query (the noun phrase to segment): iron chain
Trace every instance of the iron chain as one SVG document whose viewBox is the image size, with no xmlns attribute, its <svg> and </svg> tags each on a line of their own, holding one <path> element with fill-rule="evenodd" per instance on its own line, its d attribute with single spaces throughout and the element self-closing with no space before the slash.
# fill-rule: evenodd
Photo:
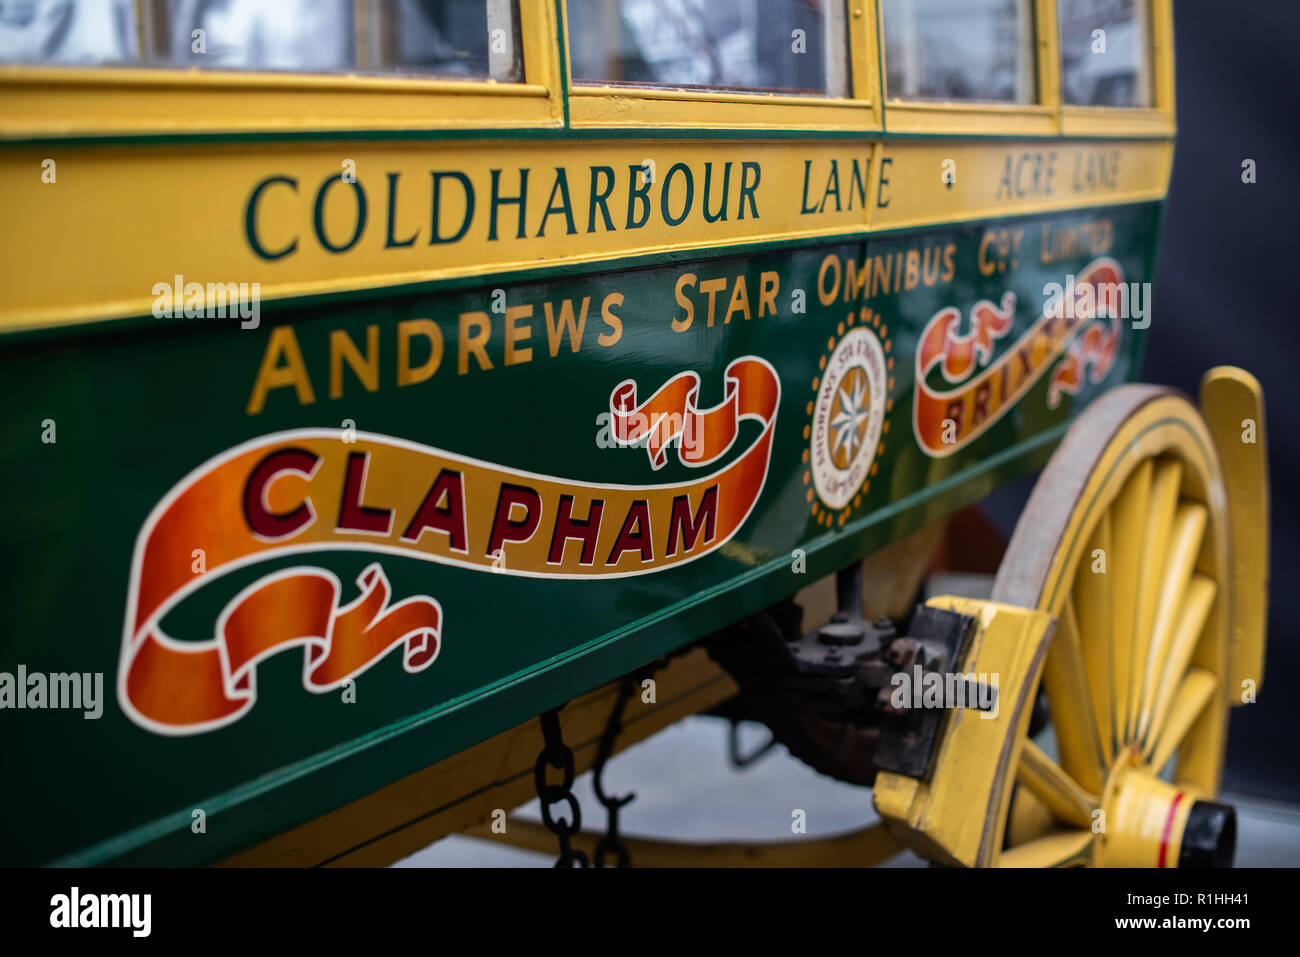
<svg viewBox="0 0 1300 957">
<path fill-rule="evenodd" d="M 597 798 L 607 811 L 607 830 L 597 844 L 594 855 L 594 866 L 604 867 L 607 854 L 615 855 L 615 867 L 630 867 L 630 855 L 619 834 L 619 809 L 635 798 L 635 794 L 631 793 L 618 797 L 607 795 L 604 788 L 603 773 L 608 759 L 611 755 L 618 736 L 622 729 L 622 719 L 627 703 L 637 686 L 632 676 L 626 676 L 620 684 L 618 695 L 600 740 L 593 768 L 593 786 Z"/>
<path fill-rule="evenodd" d="M 575 774 L 573 751 L 563 743 L 558 708 L 541 715 L 544 746 L 536 761 L 534 775 L 544 825 L 557 837 L 560 852 L 555 867 L 587 867 L 593 864 L 582 850 L 572 847 L 572 838 L 581 831 L 581 808 L 572 790 Z M 690 650 L 689 646 L 660 657 L 633 675 L 624 676 L 615 703 L 600 739 L 593 767 L 593 785 L 597 798 L 607 811 L 607 829 L 595 848 L 594 865 L 602 868 L 607 855 L 613 855 L 616 867 L 630 867 L 630 854 L 619 833 L 619 810 L 636 797 L 633 792 L 619 797 L 607 795 L 604 788 L 603 773 L 623 726 L 622 719 L 628 702 L 644 679 L 654 674 L 673 658 Z M 563 773 L 561 784 L 549 784 L 546 779 L 547 765 Z M 556 820 L 551 807 L 564 803 L 570 811 L 568 818 Z"/>
<path fill-rule="evenodd" d="M 581 829 L 581 816 L 579 804 L 571 789 L 575 778 L 573 751 L 563 743 L 558 708 L 541 715 L 544 746 L 535 763 L 534 776 L 544 824 L 557 838 L 559 845 L 559 857 L 554 867 L 587 867 L 590 863 L 584 851 L 572 847 L 572 839 Z M 546 779 L 547 765 L 563 773 L 561 784 L 549 784 Z M 565 803 L 569 810 L 568 818 L 557 820 L 552 812 L 553 805 Z"/>
</svg>

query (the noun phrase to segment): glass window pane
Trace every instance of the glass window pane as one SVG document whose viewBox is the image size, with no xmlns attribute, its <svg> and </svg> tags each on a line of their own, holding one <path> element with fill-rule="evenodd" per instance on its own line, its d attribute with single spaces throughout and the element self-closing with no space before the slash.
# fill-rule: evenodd
<svg viewBox="0 0 1300 957">
<path fill-rule="evenodd" d="M 835 96 L 849 95 L 848 49 L 843 0 L 567 0 L 571 71 L 575 82 L 770 91 Z"/>
<path fill-rule="evenodd" d="M 355 64 L 353 0 L 278 0 L 272 3 L 250 0 L 155 0 L 153 30 L 151 63 L 158 65 L 211 68 L 302 71 L 333 71 L 351 69 Z"/>
<path fill-rule="evenodd" d="M 138 48 L 137 29 L 134 0 L 0 0 L 0 62 L 40 64 L 88 65 L 136 60 Z"/>
<path fill-rule="evenodd" d="M 1151 106 L 1150 49 L 1147 14 L 1148 4 L 1143 0 L 1057 0 L 1062 64 L 1062 97 L 1067 105 L 1142 107 Z"/>
<path fill-rule="evenodd" d="M 522 81 L 522 65 L 515 0 L 369 0 L 366 19 L 359 32 L 358 45 L 363 67 L 390 73 L 414 73 L 465 78 L 491 78 L 501 81 Z"/>
<path fill-rule="evenodd" d="M 887 96 L 906 98 L 1031 103 L 1037 100 L 1034 46 L 1034 24 L 1031 0 L 882 0 L 882 16 L 884 28 Z"/>
<path fill-rule="evenodd" d="M 518 81 L 524 78 L 516 0 L 0 0 L 0 63 L 61 64 L 145 64 L 151 66 L 323 72 L 350 71 Z"/>
</svg>

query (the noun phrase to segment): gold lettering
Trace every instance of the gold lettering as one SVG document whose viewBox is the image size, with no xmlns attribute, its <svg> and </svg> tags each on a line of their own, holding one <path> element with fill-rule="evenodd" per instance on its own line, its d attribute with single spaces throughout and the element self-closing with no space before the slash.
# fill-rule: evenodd
<svg viewBox="0 0 1300 957">
<path fill-rule="evenodd" d="M 531 324 L 521 327 L 517 324 L 518 320 L 531 318 L 533 314 L 533 306 L 528 304 L 508 307 L 505 313 L 505 366 L 526 363 L 532 360 L 532 347 L 517 348 L 517 343 L 531 337 Z"/>
<path fill-rule="evenodd" d="M 341 328 L 330 332 L 330 397 L 336 399 L 342 397 L 342 366 L 345 361 L 368 392 L 377 392 L 379 378 L 378 325 L 369 325 L 366 329 L 366 356 L 362 355 L 346 331 Z"/>
<path fill-rule="evenodd" d="M 462 313 L 459 317 L 459 338 L 458 374 L 463 375 L 467 373 L 469 356 L 472 352 L 478 362 L 480 369 L 487 370 L 494 368 L 486 353 L 486 345 L 490 336 L 490 320 L 488 314 L 482 311 Z M 469 332 L 471 325 L 479 331 L 472 334 Z"/>
<path fill-rule="evenodd" d="M 263 410 L 267 394 L 270 389 L 293 386 L 300 405 L 314 404 L 315 399 L 301 351 L 292 326 L 285 325 L 274 328 L 270 336 L 246 411 L 250 415 L 257 415 Z M 279 364 L 282 357 L 285 364 Z"/>
<path fill-rule="evenodd" d="M 442 359 L 444 347 L 442 334 L 437 324 L 431 319 L 412 319 L 398 322 L 398 350 L 397 383 L 399 387 L 420 383 L 430 378 L 437 370 Z M 413 336 L 423 336 L 429 341 L 430 349 L 429 359 L 418 368 L 410 368 L 410 343 Z"/>
</svg>

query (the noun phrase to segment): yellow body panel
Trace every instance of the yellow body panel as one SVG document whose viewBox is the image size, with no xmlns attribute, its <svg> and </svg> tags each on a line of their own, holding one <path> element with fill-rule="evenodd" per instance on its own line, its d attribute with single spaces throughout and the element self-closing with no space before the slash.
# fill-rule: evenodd
<svg viewBox="0 0 1300 957">
<path fill-rule="evenodd" d="M 0 173 L 9 227 L 25 240 L 11 251 L 0 329 L 22 329 L 95 319 L 150 314 L 160 283 L 258 283 L 261 300 L 372 288 L 526 268 L 742 243 L 812 239 L 881 229 L 1160 198 L 1168 184 L 1170 145 L 1160 142 L 1085 144 L 848 142 L 844 140 L 725 142 L 600 140 L 559 144 L 527 142 L 212 144 L 200 151 L 183 146 L 16 146 L 0 152 Z M 1094 179 L 1076 190 L 1068 178 L 1098 162 L 1115 168 L 1115 189 Z M 1045 184 L 1047 164 L 1060 170 L 1054 193 L 1015 187 L 1034 178 L 1029 166 L 1040 164 L 1039 181 Z M 957 182 L 950 190 L 939 186 L 943 161 L 957 162 Z M 42 181 L 43 159 L 57 161 L 57 182 Z M 438 185 L 438 240 L 432 235 L 435 172 Z M 1006 240 L 1014 269 L 1014 235 Z M 355 186 L 340 178 L 351 167 Z M 984 266 L 998 268 L 992 251 Z"/>
<path fill-rule="evenodd" d="M 1045 142 L 1028 140 L 1005 142 L 892 142 L 884 145 L 881 172 L 884 180 L 872 210 L 872 228 L 912 227 L 937 222 L 981 219 L 1014 214 L 1159 199 L 1166 191 L 1172 159 L 1172 143 L 1157 141 L 1109 142 Z M 955 164 L 955 181 L 948 187 L 943 180 L 946 160 Z"/>
<path fill-rule="evenodd" d="M 703 113 L 707 113 L 709 126 L 718 129 L 786 130 L 791 129 L 868 130 L 878 127 L 877 113 L 870 103 L 861 100 L 787 95 L 709 92 L 675 89 L 617 87 L 600 85 L 576 85 L 571 89 L 570 116 L 573 127 L 612 128 L 700 128 Z"/>
</svg>

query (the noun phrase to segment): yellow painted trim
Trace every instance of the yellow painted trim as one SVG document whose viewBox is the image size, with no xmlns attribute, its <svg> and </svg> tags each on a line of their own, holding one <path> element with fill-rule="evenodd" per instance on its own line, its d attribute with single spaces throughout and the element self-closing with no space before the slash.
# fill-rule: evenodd
<svg viewBox="0 0 1300 957">
<path fill-rule="evenodd" d="M 1172 0 L 1152 0 L 1151 20 L 1152 30 L 1152 71 L 1155 107 L 1167 115 L 1170 134 L 1174 132 L 1176 121 L 1175 46 L 1173 23 Z"/>
<path fill-rule="evenodd" d="M 1068 136 L 1164 136 L 1173 134 L 1172 118 L 1160 109 L 1147 108 L 1135 108 L 1123 109 L 1115 108 L 1062 106 L 1062 130 Z"/>
<path fill-rule="evenodd" d="M 135 18 L 135 34 L 137 46 L 137 55 L 143 56 L 151 45 L 151 25 L 145 15 L 145 7 L 151 0 L 133 0 L 132 5 Z"/>
<path fill-rule="evenodd" d="M 374 130 L 511 128 L 561 125 L 551 115 L 547 89 L 533 85 L 443 83 L 352 77 L 281 77 L 264 74 L 210 76 L 188 71 L 171 77 L 151 70 L 113 72 L 22 67 L 0 70 L 0 136 L 14 138 L 75 134 L 79 135 L 353 129 Z"/>
<path fill-rule="evenodd" d="M 714 91 L 702 89 L 579 84 L 571 92 L 572 97 L 605 99 L 611 97 L 633 97 L 646 100 L 714 104 L 726 107 L 758 104 L 768 107 L 774 105 L 813 109 L 859 110 L 865 105 L 849 98 L 818 97 L 756 92 Z M 701 118 L 698 113 L 693 117 L 697 121 Z"/>
<path fill-rule="evenodd" d="M 13 331 L 151 313 L 157 283 L 257 283 L 260 301 L 362 290 L 550 266 L 615 262 L 624 257 L 691 250 L 721 255 L 737 245 L 865 235 L 875 230 L 1120 204 L 1164 196 L 1171 144 L 1159 141 L 1086 143 L 1025 141 L 715 140 L 685 139 L 669 141 L 485 142 L 389 143 L 216 144 L 200 151 L 181 145 L 13 147 L 0 152 L 0 175 L 9 227 L 25 241 L 11 249 L 6 297 L 0 304 L 0 330 Z M 479 199 L 461 238 L 433 245 L 430 232 L 431 170 L 465 174 Z M 325 233 L 339 244 L 359 228 L 355 241 L 334 251 L 325 247 L 315 226 L 314 205 L 328 182 L 336 182 L 345 159 L 353 161 L 369 213 L 358 227 L 358 203 L 343 186 L 327 193 Z M 1097 150 L 1114 159 L 1115 189 L 1074 190 L 1070 182 L 1076 165 Z M 643 225 L 627 228 L 631 176 L 643 160 L 654 160 L 660 181 L 648 187 Z M 1057 191 L 1005 195 L 1006 169 L 1031 182 L 1028 164 L 1055 162 Z M 530 171 L 522 237 L 518 233 L 519 210 L 505 204 L 492 215 L 492 170 L 502 173 L 502 196 L 517 195 L 524 167 Z M 703 218 L 705 183 L 724 175 L 731 164 L 727 219 Z M 593 166 L 613 170 L 609 228 L 591 205 Z M 461 219 L 456 182 L 448 186 L 439 230 L 448 241 Z M 562 214 L 551 211 L 559 169 L 564 171 L 572 201 L 573 233 Z M 670 188 L 667 208 L 690 210 L 677 226 L 664 219 L 664 183 Z M 958 177 L 952 189 L 941 186 L 941 163 L 954 159 Z M 740 181 L 752 174 L 755 186 L 741 218 Z M 57 183 L 42 182 L 42 160 L 57 158 Z M 250 205 L 262 255 L 249 244 L 247 228 Z M 839 201 L 828 191 L 833 163 L 838 170 Z M 686 172 L 696 185 L 690 207 L 684 206 Z M 389 235 L 390 176 L 397 187 Z"/>
<path fill-rule="evenodd" d="M 911 227 L 938 222 L 973 221 L 1001 216 L 1157 200 L 1166 194 L 1172 162 L 1172 145 L 1169 141 L 1149 140 L 1128 142 L 1044 141 L 1030 139 L 991 142 L 950 140 L 886 141 L 880 147 L 884 162 L 873 163 L 872 197 L 885 196 L 888 206 L 871 206 L 871 229 Z M 1112 186 L 1081 188 L 1089 161 L 1096 162 L 1100 156 L 1112 158 L 1116 169 Z M 943 187 L 942 173 L 947 160 L 954 162 L 956 179 L 951 187 Z M 1005 195 L 1001 184 L 1009 166 L 1017 195 Z M 1039 186 L 1034 188 L 1034 164 L 1040 164 Z M 883 174 L 889 179 L 882 189 L 877 178 Z M 1025 188 L 1031 195 L 1018 195 Z"/>
<path fill-rule="evenodd" d="M 1045 136 L 1057 133 L 1056 111 L 1044 106 L 983 103 L 926 102 L 889 99 L 886 103 L 886 121 L 889 132 L 915 133 L 984 134 Z"/>
<path fill-rule="evenodd" d="M 883 87 L 882 55 L 877 48 L 877 25 L 879 21 L 879 0 L 850 0 L 847 19 L 850 42 L 851 90 L 853 98 L 869 105 L 871 110 L 871 129 L 882 129 L 884 92 Z"/>
<path fill-rule="evenodd" d="M 443 80 L 410 76 L 373 76 L 344 73 L 333 74 L 279 73 L 260 71 L 207 71 L 194 68 L 167 70 L 142 67 L 60 67 L 17 64 L 0 65 L 0 78 L 16 86 L 28 85 L 35 86 L 74 84 L 126 88 L 139 87 L 194 90 L 203 88 L 281 91 L 312 90 L 340 93 L 365 87 L 377 90 L 426 93 L 432 88 L 441 93 L 481 93 L 486 85 L 496 95 L 534 96 L 539 86 L 520 83 L 500 83 L 494 80 Z"/>
<path fill-rule="evenodd" d="M 1034 17 L 1036 36 L 1035 50 L 1036 54 L 1036 74 L 1040 106 L 1058 112 L 1061 105 L 1061 67 L 1059 36 L 1059 25 L 1057 19 L 1057 0 L 1034 0 Z"/>
<path fill-rule="evenodd" d="M 875 122 L 870 105 L 851 100 L 779 95 L 743 94 L 673 89 L 650 89 L 603 86 L 576 86 L 571 88 L 570 107 L 571 125 L 576 128 L 697 128 L 779 130 L 866 130 Z"/>
<path fill-rule="evenodd" d="M 520 29 L 524 74 L 524 83 L 345 74 L 304 74 L 135 67 L 70 68 L 23 65 L 0 65 L 0 138 L 186 132 L 256 132 L 292 130 L 374 130 L 520 128 L 562 126 L 563 105 L 555 43 L 556 29 L 553 4 L 537 2 L 520 4 Z"/>
<path fill-rule="evenodd" d="M 565 92 L 562 76 L 570 76 L 567 58 L 567 43 L 562 49 L 559 39 L 563 26 L 557 15 L 555 4 L 546 0 L 522 0 L 518 5 L 520 13 L 520 34 L 524 57 L 523 70 L 525 83 L 540 85 L 548 91 L 548 118 L 551 124 L 563 126 L 565 120 Z"/>
</svg>

